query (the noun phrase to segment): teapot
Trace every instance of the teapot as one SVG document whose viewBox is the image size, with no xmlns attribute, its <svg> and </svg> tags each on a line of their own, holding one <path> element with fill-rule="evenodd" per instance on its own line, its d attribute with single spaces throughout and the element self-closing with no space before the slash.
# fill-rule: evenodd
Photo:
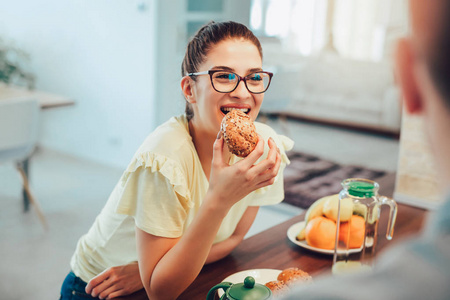
<svg viewBox="0 0 450 300">
<path fill-rule="evenodd" d="M 208 292 L 207 296 L 207 300 L 214 300 L 215 292 L 219 289 L 223 289 L 224 293 L 220 299 L 221 300 L 264 300 L 272 298 L 272 293 L 270 289 L 264 285 L 255 282 L 255 279 L 251 276 L 247 276 L 243 283 L 239 283 L 233 284 L 229 282 L 223 282 L 216 285 Z"/>
</svg>

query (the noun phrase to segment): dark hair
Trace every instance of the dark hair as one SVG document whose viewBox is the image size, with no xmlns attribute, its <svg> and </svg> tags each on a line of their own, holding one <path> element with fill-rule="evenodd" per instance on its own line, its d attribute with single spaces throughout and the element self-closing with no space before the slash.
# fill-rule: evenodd
<svg viewBox="0 0 450 300">
<path fill-rule="evenodd" d="M 444 99 L 444 100 L 450 110 L 450 60 L 449 56 L 450 52 L 450 34 L 448 31 L 450 27 L 450 1 L 441 1 L 442 9 L 440 9 L 438 32 L 434 35 L 434 39 L 429 47 L 429 52 L 426 58 L 428 67 L 433 81 L 438 91 Z"/>
<path fill-rule="evenodd" d="M 216 22 L 212 21 L 199 29 L 195 35 L 188 44 L 181 68 L 181 75 L 182 77 L 189 73 L 198 72 L 199 65 L 203 63 L 210 49 L 215 45 L 223 40 L 235 38 L 243 38 L 253 43 L 257 48 L 262 59 L 262 48 L 258 39 L 245 25 L 233 21 L 221 22 Z M 188 120 L 192 119 L 193 115 L 193 111 L 191 105 L 186 100 L 186 105 L 185 112 Z M 195 81 L 197 76 L 190 76 Z"/>
</svg>

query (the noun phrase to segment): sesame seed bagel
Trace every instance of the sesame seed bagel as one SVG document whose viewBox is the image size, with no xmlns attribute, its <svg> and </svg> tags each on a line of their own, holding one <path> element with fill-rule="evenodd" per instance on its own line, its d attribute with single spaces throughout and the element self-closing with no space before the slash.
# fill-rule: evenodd
<svg viewBox="0 0 450 300">
<path fill-rule="evenodd" d="M 249 155 L 254 149 L 258 141 L 258 138 L 254 124 L 251 118 L 246 114 L 240 110 L 234 108 L 232 111 L 226 114 L 222 121 L 221 128 L 222 134 L 230 152 L 240 157 L 245 157 Z"/>
</svg>

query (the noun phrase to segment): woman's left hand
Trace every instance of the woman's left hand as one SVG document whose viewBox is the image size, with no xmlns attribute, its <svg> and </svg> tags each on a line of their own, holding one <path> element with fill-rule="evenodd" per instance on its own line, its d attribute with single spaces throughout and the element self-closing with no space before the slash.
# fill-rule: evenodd
<svg viewBox="0 0 450 300">
<path fill-rule="evenodd" d="M 271 137 L 268 141 L 269 151 L 265 159 L 257 162 L 259 158 L 263 156 L 264 152 L 264 141 L 262 137 L 258 135 L 259 140 L 254 150 L 246 157 L 232 165 L 229 165 L 225 157 L 224 145 L 224 141 L 223 137 L 219 137 L 215 142 L 213 148 L 213 157 L 209 181 L 209 187 L 208 192 L 215 196 L 210 198 L 216 201 L 215 206 L 229 208 L 237 202 L 255 190 L 273 184 L 280 168 L 281 160 L 281 156 L 275 142 Z"/>
<path fill-rule="evenodd" d="M 88 285 L 86 287 L 86 293 L 90 294 L 93 297 L 98 297 L 101 299 L 111 299 L 117 297 L 131 294 L 143 288 L 143 285 L 140 276 L 138 264 L 136 261 L 127 265 L 118 266 L 109 268 L 89 281 Z"/>
</svg>

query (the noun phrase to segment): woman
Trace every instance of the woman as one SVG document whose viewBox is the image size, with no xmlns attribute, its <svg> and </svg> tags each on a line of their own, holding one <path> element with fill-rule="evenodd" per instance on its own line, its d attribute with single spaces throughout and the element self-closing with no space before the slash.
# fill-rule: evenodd
<svg viewBox="0 0 450 300">
<path fill-rule="evenodd" d="M 129 294 L 144 287 L 150 299 L 175 299 L 194 281 L 204 264 L 216 261 L 228 255 L 242 240 L 254 221 L 260 205 L 279 203 L 284 198 L 282 172 L 288 161 L 284 152 L 292 147 L 292 141 L 277 134 L 268 126 L 255 122 L 259 141 L 254 151 L 242 160 L 230 154 L 224 146 L 224 139 L 218 135 L 222 118 L 232 109 L 240 109 L 255 120 L 259 112 L 264 93 L 270 84 L 271 74 L 262 70 L 262 50 L 258 40 L 246 26 L 235 22 L 210 23 L 200 29 L 188 45 L 182 68 L 181 88 L 186 100 L 186 114 L 172 118 L 152 132 L 140 147 L 112 193 L 104 208 L 87 234 L 81 238 L 71 262 L 71 270 L 62 287 L 62 299 L 77 299 L 66 297 L 81 294 L 86 300 L 86 294 L 103 299 Z"/>
</svg>

